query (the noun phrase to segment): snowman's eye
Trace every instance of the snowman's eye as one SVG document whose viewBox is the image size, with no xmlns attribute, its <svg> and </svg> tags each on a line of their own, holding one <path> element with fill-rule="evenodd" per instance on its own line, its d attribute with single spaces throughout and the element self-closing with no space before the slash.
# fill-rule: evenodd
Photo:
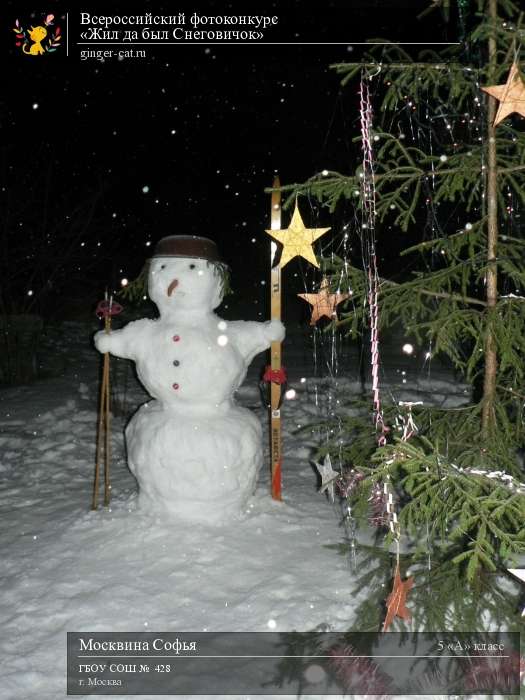
<svg viewBox="0 0 525 700">
<path fill-rule="evenodd" d="M 195 269 L 196 267 L 196 265 L 194 264 L 190 264 L 189 267 L 191 269 Z"/>
<path fill-rule="evenodd" d="M 163 270 L 161 269 L 165 269 L 166 266 L 167 265 L 164 264 L 160 265 L 160 269 Z"/>
</svg>

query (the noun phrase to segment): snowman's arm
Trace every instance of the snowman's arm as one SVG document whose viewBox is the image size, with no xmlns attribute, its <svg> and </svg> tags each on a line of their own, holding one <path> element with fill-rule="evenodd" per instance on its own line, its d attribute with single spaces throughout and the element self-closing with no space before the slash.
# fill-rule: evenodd
<svg viewBox="0 0 525 700">
<path fill-rule="evenodd" d="M 140 343 L 140 339 L 146 330 L 144 321 L 137 321 L 127 324 L 124 328 L 117 330 L 113 330 L 108 333 L 101 331 L 95 334 L 94 339 L 95 346 L 99 352 L 104 353 L 108 352 L 115 356 L 127 359 L 136 359 L 138 347 Z"/>
<path fill-rule="evenodd" d="M 280 321 L 275 320 L 262 323 L 258 322 L 242 321 L 229 322 L 226 334 L 231 336 L 232 342 L 241 353 L 246 363 L 249 364 L 254 356 L 270 347 L 272 341 L 283 341 L 285 334 L 285 329 L 283 325 Z"/>
</svg>

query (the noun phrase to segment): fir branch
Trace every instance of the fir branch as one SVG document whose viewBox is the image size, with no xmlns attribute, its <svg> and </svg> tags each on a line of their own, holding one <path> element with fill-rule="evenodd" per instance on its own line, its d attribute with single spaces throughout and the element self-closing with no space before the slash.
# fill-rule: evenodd
<svg viewBox="0 0 525 700">
<path fill-rule="evenodd" d="M 439 298 L 447 299 L 461 303 L 482 306 L 486 308 L 487 304 L 485 301 L 472 297 L 437 290 L 433 290 L 417 287 L 417 293 Z M 408 285 L 403 285 L 392 281 L 388 281 L 389 285 L 400 287 L 408 287 Z M 381 292 L 381 286 L 380 288 L 380 294 Z"/>
<path fill-rule="evenodd" d="M 385 479 L 400 483 L 411 497 L 408 504 L 400 508 L 398 515 L 402 528 L 406 526 L 415 536 L 420 525 L 429 523 L 432 533 L 442 528 L 447 522 L 452 526 L 448 535 L 453 541 L 466 539 L 466 548 L 451 560 L 457 564 L 467 563 L 466 576 L 472 581 L 480 566 L 496 570 L 496 544 L 493 538 L 503 541 L 507 552 L 525 553 L 525 530 L 522 525 L 525 520 L 525 486 L 501 470 L 489 471 L 478 468 L 465 469 L 452 462 L 438 452 L 424 437 L 408 444 L 399 440 L 393 444 L 377 451 L 374 460 L 379 463 L 376 478 Z M 499 491 L 508 493 L 505 508 L 501 508 L 503 500 L 495 491 L 495 482 Z M 513 510 L 517 518 L 512 517 Z"/>
<path fill-rule="evenodd" d="M 525 394 L 520 393 L 515 390 L 515 389 L 502 386 L 498 384 L 497 388 L 501 390 L 509 393 L 515 397 L 525 401 Z"/>
<path fill-rule="evenodd" d="M 472 68 L 464 66 L 460 62 L 438 63 L 413 61 L 406 63 L 390 62 L 386 63 L 382 60 L 374 62 L 348 62 L 332 64 L 328 67 L 339 73 L 347 73 L 351 69 L 369 68 L 374 70 L 378 69 L 395 70 L 427 69 L 440 70 L 448 70 L 451 66 L 455 65 L 467 71 L 472 71 Z M 355 73 L 352 73 L 351 77 L 354 77 Z"/>
</svg>

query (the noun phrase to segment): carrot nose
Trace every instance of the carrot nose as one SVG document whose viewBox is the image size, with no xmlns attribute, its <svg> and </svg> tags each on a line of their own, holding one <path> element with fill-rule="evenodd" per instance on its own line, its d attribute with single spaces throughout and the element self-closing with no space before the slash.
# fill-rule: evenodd
<svg viewBox="0 0 525 700">
<path fill-rule="evenodd" d="M 177 279 L 174 279 L 170 284 L 167 291 L 167 295 L 170 296 L 171 296 L 176 287 L 178 286 L 179 282 Z"/>
</svg>

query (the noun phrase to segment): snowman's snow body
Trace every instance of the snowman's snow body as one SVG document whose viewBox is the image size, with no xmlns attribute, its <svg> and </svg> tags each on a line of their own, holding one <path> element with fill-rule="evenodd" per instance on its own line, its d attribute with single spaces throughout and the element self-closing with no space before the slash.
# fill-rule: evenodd
<svg viewBox="0 0 525 700">
<path fill-rule="evenodd" d="M 139 484 L 139 504 L 153 511 L 166 511 L 188 520 L 201 521 L 220 521 L 239 513 L 254 490 L 257 475 L 262 463 L 262 429 L 257 417 L 249 410 L 236 405 L 233 395 L 244 379 L 249 364 L 255 355 L 269 347 L 272 340 L 282 340 L 285 330 L 280 322 L 225 322 L 212 312 L 222 300 L 222 282 L 213 263 L 205 258 L 153 257 L 150 267 L 148 285 L 149 295 L 159 308 L 160 318 L 139 320 L 109 334 L 101 332 L 94 337 L 97 350 L 135 361 L 138 377 L 154 400 L 143 405 L 128 424 L 126 434 L 128 463 Z"/>
</svg>

